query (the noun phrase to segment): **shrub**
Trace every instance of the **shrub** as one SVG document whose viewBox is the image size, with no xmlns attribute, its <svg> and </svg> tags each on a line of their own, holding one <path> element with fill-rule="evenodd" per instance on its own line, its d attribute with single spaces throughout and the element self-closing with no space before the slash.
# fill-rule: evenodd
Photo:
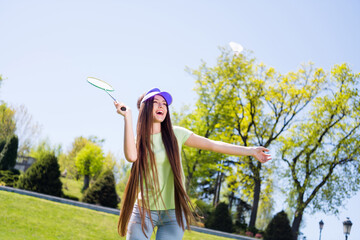
<svg viewBox="0 0 360 240">
<path fill-rule="evenodd" d="M 25 173 L 24 175 L 21 175 L 17 185 L 18 188 L 56 196 L 62 197 L 62 184 L 60 180 L 60 174 L 59 165 L 56 156 L 52 153 L 47 153 L 40 156 L 42 157 L 33 164 L 30 167 Z"/>
<path fill-rule="evenodd" d="M 14 187 L 15 187 L 17 182 L 19 178 L 20 172 L 18 170 L 14 169 L 10 170 L 0 170 L 0 182 L 2 182 L 5 186 Z"/>
<path fill-rule="evenodd" d="M 79 198 L 70 194 L 66 195 L 67 194 L 63 194 L 62 198 L 63 196 L 63 198 L 75 201 L 79 201 Z"/>
<path fill-rule="evenodd" d="M 214 209 L 212 205 L 205 202 L 205 201 L 198 199 L 199 200 L 195 200 L 192 202 L 196 205 L 194 215 L 196 217 L 196 221 L 194 223 L 190 223 L 192 224 L 201 227 L 205 227 L 205 222 L 209 217 Z"/>
<path fill-rule="evenodd" d="M 214 209 L 211 204 L 208 204 L 202 200 L 197 200 L 195 201 L 196 207 L 196 214 L 198 214 L 200 216 L 205 218 L 206 220 L 210 215 L 211 213 Z"/>
<path fill-rule="evenodd" d="M 249 231 L 246 231 L 245 234 L 246 236 L 253 237 L 254 236 L 253 232 Z"/>
<path fill-rule="evenodd" d="M 287 215 L 284 211 L 280 211 L 282 212 L 277 213 L 274 217 L 270 222 L 267 227 L 264 234 L 264 240 L 292 240 L 293 236 L 289 221 Z"/>
<path fill-rule="evenodd" d="M 254 233 L 252 234 L 254 235 L 258 233 L 260 231 L 255 227 L 247 227 L 247 231 Z"/>
<path fill-rule="evenodd" d="M 233 230 L 233 225 L 231 216 L 230 212 L 226 203 L 220 202 L 210 216 L 208 220 L 205 223 L 205 227 L 213 229 L 231 233 Z"/>
<path fill-rule="evenodd" d="M 251 205 L 250 205 L 240 198 L 237 198 L 236 205 L 236 211 L 235 218 L 234 231 L 237 233 L 245 233 L 247 229 L 247 224 L 245 218 L 246 213 L 250 211 L 251 209 Z"/>
<path fill-rule="evenodd" d="M 14 135 L 7 141 L 2 141 L 0 144 L 0 170 L 9 170 L 13 169 L 16 163 L 17 154 L 18 144 L 18 137 L 15 135 Z"/>
<path fill-rule="evenodd" d="M 118 202 L 119 204 L 117 193 L 116 195 L 115 183 L 115 179 L 113 174 L 111 170 L 107 170 L 100 176 L 98 178 L 90 188 L 85 191 L 82 201 L 87 203 L 98 204 L 104 206 L 113 208 L 117 208 Z"/>
</svg>

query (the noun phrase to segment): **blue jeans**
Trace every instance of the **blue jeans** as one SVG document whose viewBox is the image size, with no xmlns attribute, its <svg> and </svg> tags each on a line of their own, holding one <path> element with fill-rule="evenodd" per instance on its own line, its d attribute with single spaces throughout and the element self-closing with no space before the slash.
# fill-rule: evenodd
<svg viewBox="0 0 360 240">
<path fill-rule="evenodd" d="M 184 234 L 184 230 L 177 224 L 175 210 L 156 210 L 154 211 L 150 211 L 152 219 L 154 226 L 157 226 L 156 240 L 181 240 Z M 146 229 L 144 229 L 147 236 L 147 238 L 144 234 L 141 227 L 141 219 L 138 207 L 139 206 L 135 205 L 130 219 L 127 231 L 126 240 L 143 240 L 150 239 L 153 231 L 153 226 L 147 213 L 146 212 L 145 221 Z"/>
</svg>

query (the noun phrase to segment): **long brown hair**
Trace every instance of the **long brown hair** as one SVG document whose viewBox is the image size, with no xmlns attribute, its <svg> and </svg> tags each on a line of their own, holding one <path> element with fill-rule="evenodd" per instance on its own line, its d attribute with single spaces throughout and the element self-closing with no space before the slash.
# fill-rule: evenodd
<svg viewBox="0 0 360 240">
<path fill-rule="evenodd" d="M 129 179 L 125 189 L 123 200 L 118 223 L 118 233 L 122 236 L 126 236 L 127 226 L 131 216 L 139 191 L 141 196 L 141 208 L 139 205 L 139 211 L 141 218 L 141 222 L 142 230 L 145 235 L 145 218 L 146 212 L 152 223 L 149 205 L 149 186 L 155 190 L 150 193 L 156 202 L 163 201 L 159 193 L 159 185 L 157 175 L 157 169 L 154 154 L 151 147 L 151 131 L 153 124 L 153 97 L 144 102 L 144 104 L 140 104 L 145 94 L 143 94 L 138 100 L 139 115 L 137 125 L 137 160 L 133 163 Z M 185 226 L 189 229 L 190 222 L 193 217 L 192 212 L 194 209 L 183 185 L 182 178 L 182 174 L 178 143 L 173 130 L 170 115 L 169 108 L 165 119 L 161 124 L 161 133 L 162 139 L 171 167 L 174 177 L 174 194 L 176 219 L 179 225 L 185 231 Z M 185 216 L 186 225 L 183 218 Z"/>
</svg>

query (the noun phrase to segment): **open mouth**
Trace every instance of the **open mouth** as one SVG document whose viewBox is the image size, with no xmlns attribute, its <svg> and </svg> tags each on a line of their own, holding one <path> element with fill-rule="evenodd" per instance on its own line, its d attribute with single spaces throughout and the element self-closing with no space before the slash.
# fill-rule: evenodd
<svg viewBox="0 0 360 240">
<path fill-rule="evenodd" d="M 163 110 L 159 110 L 155 112 L 157 113 L 155 114 L 162 116 L 164 114 Z"/>
</svg>

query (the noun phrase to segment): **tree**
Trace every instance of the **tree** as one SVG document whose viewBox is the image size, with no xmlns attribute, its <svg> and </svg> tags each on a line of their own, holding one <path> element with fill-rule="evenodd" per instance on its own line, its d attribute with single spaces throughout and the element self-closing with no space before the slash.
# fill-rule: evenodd
<svg viewBox="0 0 360 240">
<path fill-rule="evenodd" d="M 118 193 L 120 197 L 122 197 L 124 192 L 130 175 L 131 169 L 131 164 L 129 163 L 124 159 L 120 159 L 120 162 L 118 166 L 119 167 L 118 172 L 117 184 L 116 188 Z"/>
<path fill-rule="evenodd" d="M 55 154 L 48 151 L 47 153 L 40 155 L 39 154 L 40 158 L 34 163 L 30 167 L 25 173 L 25 174 L 20 176 L 17 186 L 19 188 L 55 196 L 62 197 L 63 193 L 62 192 L 62 184 L 60 180 L 60 175 L 59 166 Z"/>
<path fill-rule="evenodd" d="M 235 222 L 234 226 L 236 230 L 236 232 L 240 232 L 244 230 L 246 230 L 247 226 L 245 219 L 247 213 L 251 210 L 251 206 L 241 199 L 240 198 L 236 198 L 234 202 L 235 202 L 234 204 L 236 207 Z"/>
<path fill-rule="evenodd" d="M 118 195 L 116 194 L 115 181 L 114 175 L 112 171 L 110 170 L 106 170 L 106 171 L 102 173 L 92 186 L 85 191 L 84 196 L 82 200 L 84 202 L 95 204 L 98 204 L 104 206 L 113 208 L 117 208 L 118 203 L 119 203 L 118 199 Z"/>
<path fill-rule="evenodd" d="M 117 173 L 118 173 L 120 167 L 117 163 L 116 158 L 114 154 L 110 152 L 108 152 L 104 158 L 103 171 L 109 170 L 116 174 Z"/>
<path fill-rule="evenodd" d="M 75 164 L 75 160 L 76 156 L 89 141 L 89 140 L 81 136 L 76 138 L 72 144 L 70 151 L 69 150 L 67 154 L 62 154 L 59 158 L 60 169 L 61 171 L 62 172 L 66 170 L 68 179 L 69 178 L 74 178 L 78 179 L 79 178 L 79 174 L 77 170 L 77 168 Z"/>
<path fill-rule="evenodd" d="M 272 68 L 266 68 L 264 64 L 255 64 L 255 59 L 242 54 L 232 55 L 224 50 L 222 54 L 218 59 L 217 65 L 211 68 L 207 67 L 205 63 L 200 66 L 199 70 L 190 71 L 196 78 L 196 90 L 199 94 L 202 112 L 209 114 L 209 118 L 217 119 L 213 128 L 214 135 L 220 136 L 225 139 L 230 139 L 231 143 L 246 146 L 262 146 L 266 147 L 275 146 L 279 137 L 287 131 L 297 115 L 308 105 L 321 89 L 324 79 L 324 75 L 321 69 L 313 70 L 311 64 L 308 69 L 304 66 L 296 72 L 291 72 L 285 75 L 278 73 Z M 271 175 L 273 165 L 269 163 L 262 165 L 251 157 L 245 157 L 239 158 L 229 157 L 220 162 L 221 168 L 233 166 L 237 171 L 238 181 L 242 183 L 241 191 L 252 203 L 252 209 L 249 224 L 250 228 L 255 226 L 260 199 L 262 184 L 267 188 L 268 179 Z M 199 124 L 207 126 L 205 120 Z"/>
<path fill-rule="evenodd" d="M 224 155 L 199 149 L 189 148 L 184 146 L 181 153 L 186 179 L 186 188 L 190 195 L 194 197 L 206 198 L 210 195 L 220 192 L 221 184 L 224 179 L 223 175 L 219 172 L 221 168 L 219 164 L 225 157 Z M 174 124 L 182 126 L 194 132 L 199 135 L 216 140 L 221 140 L 221 137 L 218 136 L 215 131 L 215 125 L 218 124 L 217 110 L 207 112 L 209 111 L 204 107 L 207 106 L 210 108 L 216 104 L 213 102 L 207 101 L 199 97 L 194 110 L 191 113 L 188 108 L 184 107 L 180 112 L 174 112 L 173 114 Z M 219 202 L 219 195 L 213 197 L 213 207 Z M 199 196 L 198 188 L 200 184 L 201 192 L 202 196 Z M 201 94 L 201 90 L 199 90 L 199 94 Z"/>
<path fill-rule="evenodd" d="M 13 169 L 9 170 L 0 170 L 0 182 L 6 183 L 5 184 L 5 185 L 11 187 L 15 187 L 19 178 L 20 172 L 20 171 L 16 169 Z"/>
<path fill-rule="evenodd" d="M 61 154 L 59 157 L 59 161 L 61 172 L 62 172 L 66 171 L 67 175 L 65 175 L 69 178 L 73 178 L 77 179 L 79 178 L 79 174 L 77 170 L 77 168 L 75 164 L 76 160 L 75 160 L 77 155 L 87 143 L 91 142 L 100 146 L 104 141 L 104 139 L 99 139 L 95 136 L 91 136 L 87 138 L 81 136 L 75 138 L 70 149 L 67 153 Z"/>
<path fill-rule="evenodd" d="M 12 109 L 8 107 L 6 103 L 2 103 L 0 106 L 0 140 L 6 140 L 15 134 L 16 124 L 14 119 L 14 115 L 15 113 Z"/>
<path fill-rule="evenodd" d="M 16 163 L 17 155 L 18 143 L 18 139 L 16 135 L 13 135 L 4 145 L 4 142 L 0 143 L 0 170 L 9 170 L 13 169 Z"/>
<path fill-rule="evenodd" d="M 327 86 L 322 93 L 313 102 L 306 115 L 304 115 L 304 120 L 293 125 L 289 134 L 281 138 L 282 142 L 280 153 L 284 168 L 283 176 L 287 181 L 284 189 L 287 193 L 289 206 L 293 208 L 295 214 L 292 224 L 292 229 L 295 239 L 300 227 L 304 211 L 309 208 L 311 212 L 321 211 L 336 214 L 339 206 L 343 206 L 345 199 L 350 197 L 360 188 L 360 108 L 359 83 L 360 73 L 354 74 L 346 63 L 334 66 L 326 79 Z"/>
<path fill-rule="evenodd" d="M 215 210 L 210 216 L 208 221 L 206 221 L 205 226 L 212 229 L 231 233 L 233 230 L 233 225 L 231 215 L 227 204 L 223 202 L 221 202 L 216 206 Z"/>
<path fill-rule="evenodd" d="M 19 139 L 19 143 L 18 154 L 23 156 L 28 155 L 34 143 L 40 135 L 41 131 L 41 127 L 38 122 L 34 122 L 32 117 L 26 108 L 25 105 L 21 105 L 18 107 L 14 108 L 14 120 L 16 124 L 16 135 L 17 135 Z"/>
<path fill-rule="evenodd" d="M 102 150 L 101 147 L 93 143 L 89 142 L 80 150 L 76 156 L 75 160 L 75 164 L 79 173 L 80 174 L 84 176 L 84 183 L 83 190 L 86 190 L 89 186 L 90 181 L 90 177 L 92 177 L 101 172 L 103 166 L 104 160 L 104 155 Z"/>
<path fill-rule="evenodd" d="M 195 208 L 195 212 L 200 218 L 199 220 L 204 223 L 208 220 L 212 213 L 215 209 L 212 205 L 205 202 L 203 200 L 197 199 L 195 202 L 196 207 Z"/>
<path fill-rule="evenodd" d="M 291 229 L 289 220 L 286 213 L 284 211 L 280 211 L 282 212 L 277 213 L 274 217 L 270 222 L 267 227 L 264 234 L 264 240 L 292 240 L 293 238 L 293 234 Z"/>
<path fill-rule="evenodd" d="M 56 157 L 60 156 L 62 151 L 61 145 L 59 145 L 51 146 L 50 141 L 47 139 L 43 139 L 45 140 L 41 140 L 37 145 L 32 147 L 29 154 L 32 157 L 36 159 L 41 159 L 50 154 L 54 155 Z"/>
</svg>

